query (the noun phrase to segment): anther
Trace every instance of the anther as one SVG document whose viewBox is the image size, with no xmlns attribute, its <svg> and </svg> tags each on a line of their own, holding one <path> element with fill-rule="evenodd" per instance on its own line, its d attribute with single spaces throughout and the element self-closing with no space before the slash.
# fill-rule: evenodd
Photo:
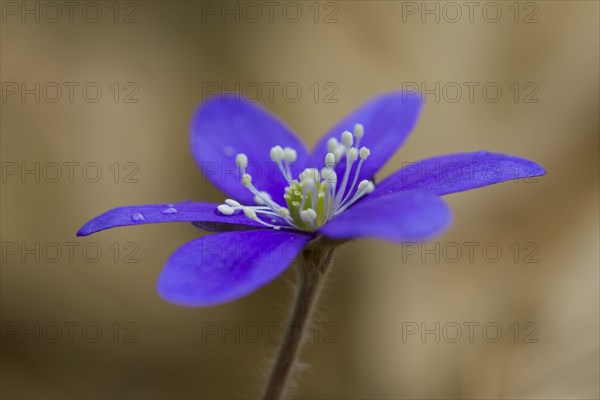
<svg viewBox="0 0 600 400">
<path fill-rule="evenodd" d="M 226 199 L 224 203 L 232 207 L 238 207 L 242 205 L 238 202 L 232 199 Z"/>
<path fill-rule="evenodd" d="M 339 144 L 335 150 L 334 151 L 335 158 L 336 162 L 339 162 L 344 154 L 346 150 L 346 149 L 343 144 Z"/>
<path fill-rule="evenodd" d="M 296 161 L 297 159 L 297 153 L 295 149 L 289 147 L 285 147 L 283 150 L 284 158 L 287 163 L 291 163 Z"/>
<path fill-rule="evenodd" d="M 320 176 L 319 171 L 315 168 L 307 168 L 300 174 L 300 178 L 301 182 L 309 178 L 313 180 L 313 184 L 315 182 L 319 182 L 320 180 Z"/>
<path fill-rule="evenodd" d="M 223 205 L 219 205 L 217 208 L 219 212 L 225 215 L 231 215 L 234 213 L 234 209 L 228 205 L 226 204 L 221 204 Z"/>
<path fill-rule="evenodd" d="M 366 147 L 363 146 L 360 150 L 360 157 L 362 160 L 366 160 L 369 156 L 370 154 L 370 150 Z"/>
<path fill-rule="evenodd" d="M 257 219 L 257 215 L 255 211 L 251 208 L 247 207 L 244 208 L 244 213 L 246 217 L 252 220 L 256 220 Z"/>
<path fill-rule="evenodd" d="M 246 155 L 242 153 L 241 153 L 237 155 L 235 161 L 237 166 L 242 170 L 244 170 L 248 163 L 248 159 Z"/>
<path fill-rule="evenodd" d="M 311 208 L 301 211 L 300 216 L 303 222 L 307 222 L 312 223 L 317 217 L 317 213 Z"/>
<path fill-rule="evenodd" d="M 246 173 L 242 175 L 242 180 L 241 182 L 243 186 L 247 187 L 251 185 L 252 183 L 252 176 Z"/>
<path fill-rule="evenodd" d="M 348 149 L 353 145 L 353 135 L 349 131 L 345 131 L 342 133 L 341 140 L 343 145 Z"/>
<path fill-rule="evenodd" d="M 326 155 L 325 159 L 325 163 L 326 167 L 331 168 L 333 168 L 335 164 L 336 160 L 336 158 L 334 154 L 330 152 Z"/>
<path fill-rule="evenodd" d="M 328 152 L 331 153 L 335 153 L 339 145 L 339 144 L 338 140 L 334 137 L 333 137 L 329 139 L 327 143 Z"/>
<path fill-rule="evenodd" d="M 369 183 L 369 181 L 367 180 L 363 180 L 359 183 L 358 188 L 358 190 L 361 191 L 365 190 L 367 187 Z"/>
<path fill-rule="evenodd" d="M 357 160 L 358 158 L 358 150 L 355 148 L 351 148 L 348 150 L 347 157 L 350 162 L 353 162 Z"/>
<path fill-rule="evenodd" d="M 364 126 L 361 124 L 355 124 L 354 129 L 354 135 L 357 139 L 361 139 L 364 135 Z"/>
<path fill-rule="evenodd" d="M 364 194 L 366 194 L 371 193 L 374 189 L 374 185 L 371 181 L 367 180 L 364 180 L 360 182 L 358 186 L 358 193 L 364 192 Z"/>
<path fill-rule="evenodd" d="M 284 151 L 282 147 L 280 146 L 275 146 L 271 148 L 270 152 L 270 156 L 271 160 L 277 163 L 281 162 L 281 161 L 284 157 Z"/>
<path fill-rule="evenodd" d="M 328 168 L 323 168 L 321 172 L 321 175 L 324 182 L 329 185 L 335 185 L 337 181 L 337 176 L 336 172 L 332 169 Z"/>
<path fill-rule="evenodd" d="M 315 186 L 315 182 L 313 178 L 310 176 L 306 176 L 301 180 L 300 185 L 304 193 L 310 190 Z"/>
</svg>

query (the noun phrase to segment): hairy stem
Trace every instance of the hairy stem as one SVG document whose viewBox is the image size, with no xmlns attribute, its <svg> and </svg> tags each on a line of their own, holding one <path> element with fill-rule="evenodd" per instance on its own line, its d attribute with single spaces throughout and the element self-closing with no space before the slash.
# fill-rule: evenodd
<svg viewBox="0 0 600 400">
<path fill-rule="evenodd" d="M 326 275 L 329 269 L 331 259 L 335 250 L 334 245 L 317 240 L 314 244 L 307 246 L 302 252 L 298 260 L 299 280 L 295 301 L 289 321 L 288 328 L 285 333 L 270 376 L 263 395 L 264 400 L 280 400 L 286 393 L 293 373 L 293 369 L 302 345 L 302 340 L 305 335 L 308 326 Z"/>
</svg>

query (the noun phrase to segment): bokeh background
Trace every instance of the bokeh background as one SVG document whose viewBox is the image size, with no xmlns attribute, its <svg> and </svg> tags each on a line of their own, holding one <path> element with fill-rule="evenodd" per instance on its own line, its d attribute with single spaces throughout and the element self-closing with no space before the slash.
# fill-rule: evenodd
<svg viewBox="0 0 600 400">
<path fill-rule="evenodd" d="M 295 398 L 482 398 L 591 399 L 599 397 L 599 178 L 599 3 L 595 1 L 474 2 L 471 16 L 464 2 L 339 1 L 335 2 L 205 2 L 193 1 L 81 2 L 72 13 L 61 3 L 3 1 L 1 35 L 1 241 L 1 398 L 119 398 L 257 398 L 284 326 L 293 291 L 294 270 L 240 301 L 207 309 L 185 309 L 163 302 L 155 292 L 155 282 L 167 257 L 179 246 L 203 233 L 186 224 L 163 224 L 107 231 L 84 239 L 74 234 L 87 219 L 118 205 L 196 200 L 219 202 L 224 198 L 199 172 L 188 149 L 188 126 L 193 109 L 213 90 L 242 90 L 285 120 L 311 146 L 324 131 L 366 99 L 382 92 L 424 85 L 429 92 L 420 122 L 407 142 L 380 173 L 381 178 L 406 163 L 437 154 L 484 149 L 520 155 L 544 164 L 549 174 L 535 181 L 507 183 L 447 197 L 455 216 L 454 228 L 424 249 L 376 241 L 358 241 L 342 247 L 302 358 Z M 468 82 L 474 82 L 473 97 L 469 99 Z M 463 334 L 456 341 L 456 325 Z"/>
</svg>

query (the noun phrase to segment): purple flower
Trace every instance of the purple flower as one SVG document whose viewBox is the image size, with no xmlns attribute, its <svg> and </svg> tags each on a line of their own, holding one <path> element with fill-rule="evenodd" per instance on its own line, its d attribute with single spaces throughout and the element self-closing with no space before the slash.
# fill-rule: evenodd
<svg viewBox="0 0 600 400">
<path fill-rule="evenodd" d="M 217 95 L 205 102 L 194 115 L 191 128 L 191 146 L 193 155 L 207 177 L 230 198 L 220 205 L 198 202 L 128 206 L 113 209 L 89 221 L 77 232 L 80 237 L 113 227 L 165 222 L 190 222 L 199 227 L 218 233 L 195 239 L 179 248 L 168 260 L 158 282 L 158 292 L 166 301 L 185 306 L 209 306 L 234 300 L 250 293 L 281 275 L 306 244 L 317 237 L 325 237 L 337 242 L 363 237 L 377 238 L 399 242 L 427 240 L 450 226 L 451 213 L 440 196 L 514 179 L 544 175 L 545 171 L 540 165 L 519 157 L 482 151 L 433 157 L 411 164 L 395 172 L 378 184 L 374 184 L 374 175 L 404 142 L 418 119 L 422 102 L 419 96 L 395 91 L 372 99 L 333 127 L 318 143 L 312 152 L 280 121 L 262 108 L 235 95 Z"/>
</svg>

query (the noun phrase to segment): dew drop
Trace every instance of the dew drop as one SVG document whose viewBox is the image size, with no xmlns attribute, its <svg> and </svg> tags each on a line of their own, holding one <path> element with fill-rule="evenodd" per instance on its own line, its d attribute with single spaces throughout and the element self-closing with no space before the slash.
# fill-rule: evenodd
<svg viewBox="0 0 600 400">
<path fill-rule="evenodd" d="M 235 153 L 235 149 L 234 148 L 230 146 L 226 146 L 223 151 L 224 151 L 224 155 L 228 157 L 232 157 Z"/>
<path fill-rule="evenodd" d="M 138 222 L 145 221 L 145 217 L 140 213 L 133 213 L 131 216 L 131 220 L 134 222 Z"/>
<path fill-rule="evenodd" d="M 163 215 L 164 214 L 168 215 L 171 214 L 175 214 L 179 211 L 178 210 L 172 207 L 170 207 L 166 209 L 161 211 Z"/>
</svg>

